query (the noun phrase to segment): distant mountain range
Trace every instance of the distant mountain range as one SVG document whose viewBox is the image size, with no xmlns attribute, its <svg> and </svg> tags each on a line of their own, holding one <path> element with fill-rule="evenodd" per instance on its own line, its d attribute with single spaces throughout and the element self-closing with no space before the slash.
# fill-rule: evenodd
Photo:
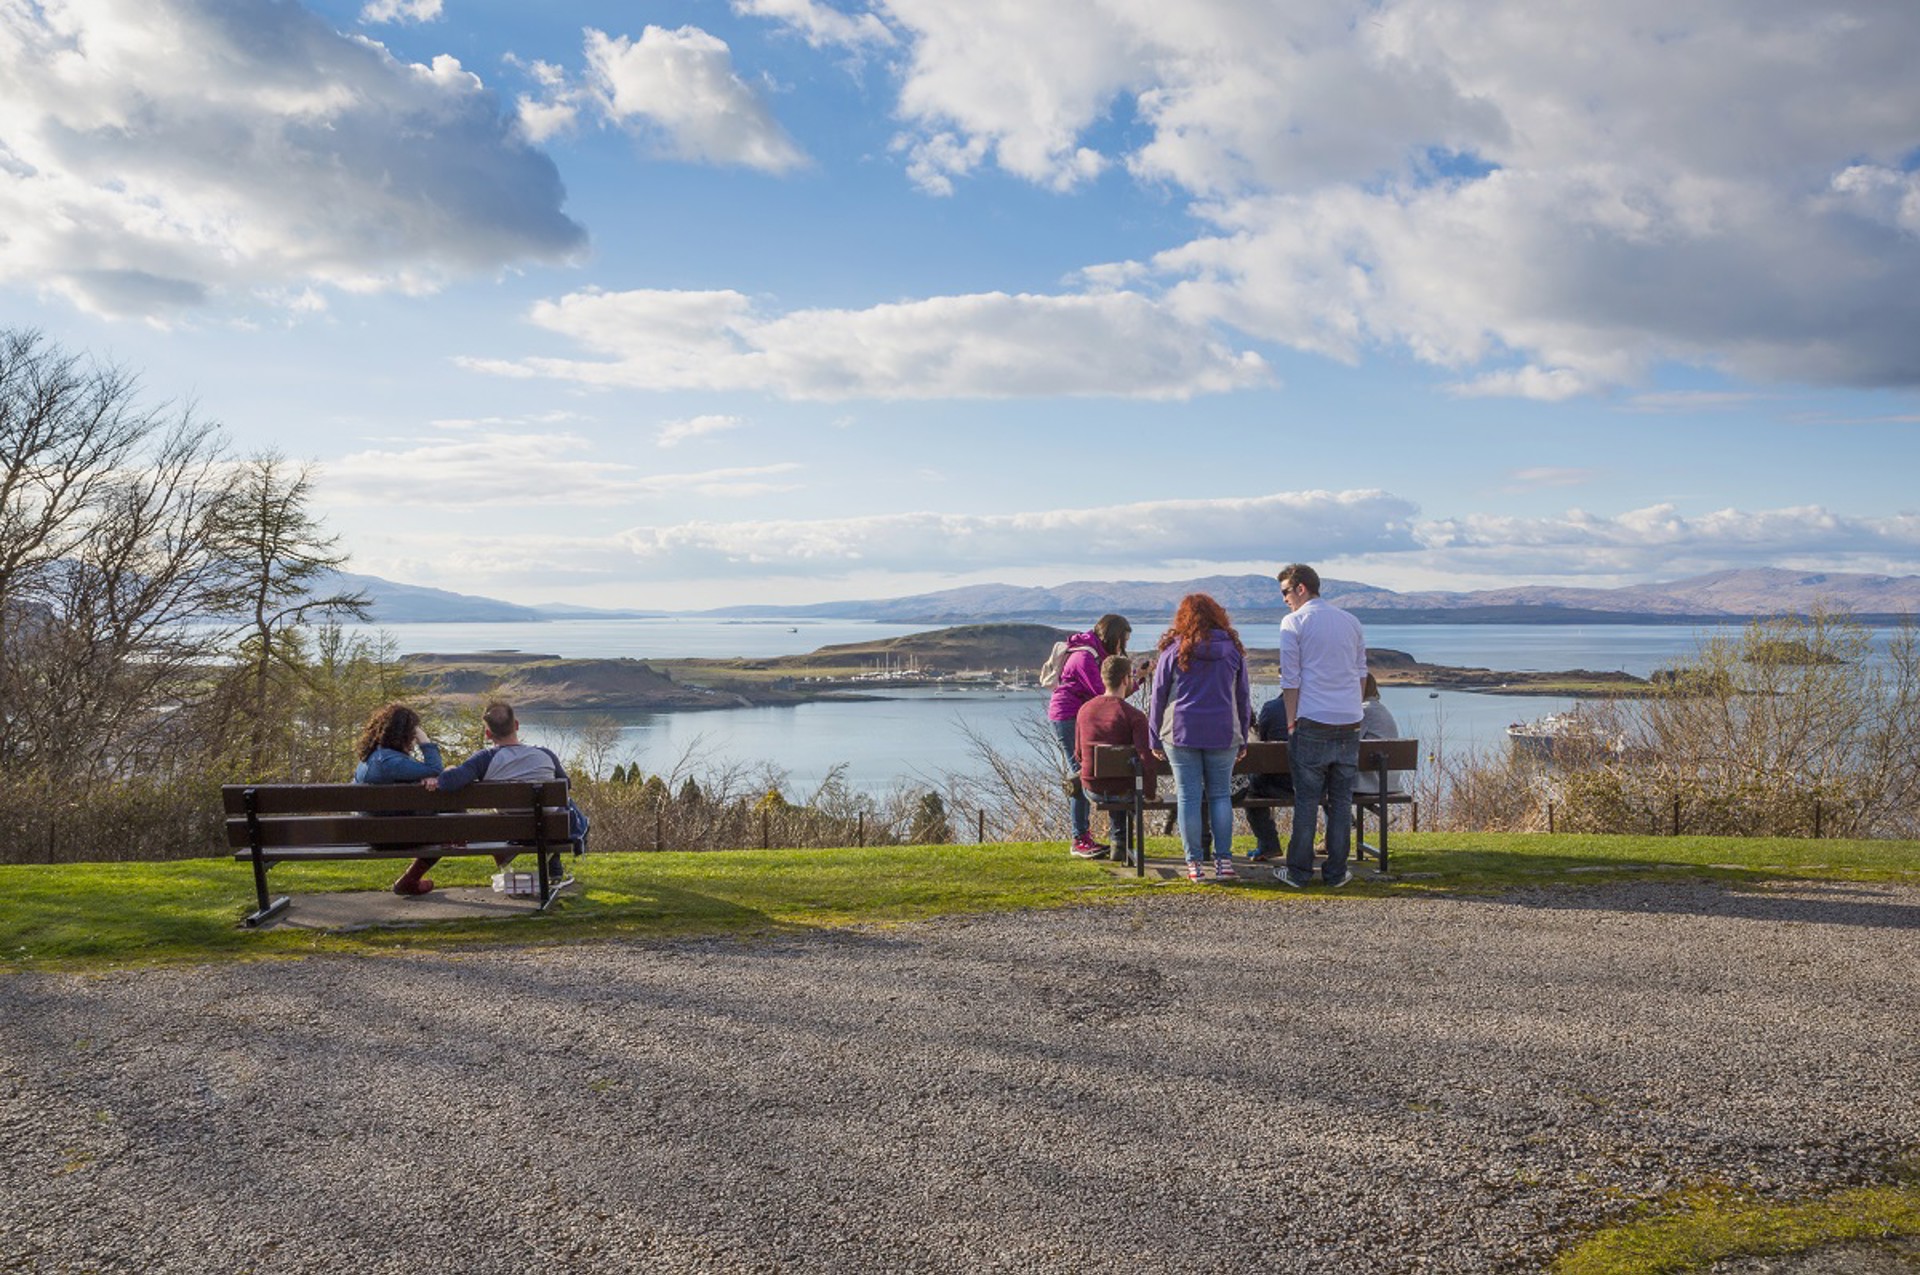
<svg viewBox="0 0 1920 1275">
<path fill-rule="evenodd" d="M 1716 572 L 1670 582 L 1609 589 L 1522 586 L 1492 590 L 1397 592 L 1357 582 L 1324 580 L 1323 596 L 1368 621 L 1402 623 L 1684 623 L 1832 609 L 1875 621 L 1920 614 L 1920 576 L 1795 572 L 1771 567 Z M 980 585 L 890 599 L 849 600 L 801 606 L 736 606 L 697 613 L 705 616 L 834 618 L 934 624 L 960 624 L 991 621 L 1085 621 L 1109 611 L 1143 619 L 1169 617 L 1185 593 L 1209 592 L 1239 620 L 1276 619 L 1286 611 L 1270 575 L 1234 575 L 1170 582 L 1075 582 L 1049 587 Z M 674 614 L 658 610 L 608 610 L 560 604 L 528 606 L 342 572 L 337 584 L 362 590 L 373 600 L 372 619 L 386 623 L 457 621 L 501 622 L 583 618 L 628 618 Z"/>
</svg>

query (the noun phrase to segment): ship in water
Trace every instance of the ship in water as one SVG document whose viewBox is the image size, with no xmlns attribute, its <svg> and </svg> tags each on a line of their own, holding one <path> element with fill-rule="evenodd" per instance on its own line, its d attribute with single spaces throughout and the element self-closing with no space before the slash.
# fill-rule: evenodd
<svg viewBox="0 0 1920 1275">
<path fill-rule="evenodd" d="M 1551 713 L 1529 722 L 1509 724 L 1506 732 L 1513 750 L 1519 754 L 1545 760 L 1564 759 L 1574 754 L 1590 755 L 1598 750 L 1618 754 L 1624 750 L 1624 740 L 1615 733 L 1608 733 L 1588 714 L 1577 708 Z"/>
</svg>

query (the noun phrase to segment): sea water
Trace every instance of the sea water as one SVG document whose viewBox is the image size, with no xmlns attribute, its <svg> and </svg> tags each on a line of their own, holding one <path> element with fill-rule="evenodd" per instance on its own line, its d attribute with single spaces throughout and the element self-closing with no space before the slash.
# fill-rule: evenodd
<svg viewBox="0 0 1920 1275">
<path fill-rule="evenodd" d="M 786 777 L 788 795 L 802 797 L 841 764 L 851 787 L 876 793 L 899 785 L 931 785 L 944 773 L 979 769 L 969 732 L 1000 752 L 1030 752 L 1031 727 L 1045 718 L 1047 691 L 965 691 L 925 688 L 886 691 L 885 698 L 668 713 L 523 711 L 526 737 L 566 754 L 576 750 L 589 723 L 611 723 L 617 733 L 608 764 L 634 762 L 651 773 L 711 765 L 768 766 Z M 819 619 L 755 620 L 650 618 L 570 620 L 530 623 L 447 623 L 380 626 L 402 653 L 509 650 L 571 658 L 757 658 L 806 653 L 827 645 L 876 641 L 944 626 Z M 1368 645 L 1405 651 L 1423 662 L 1511 671 L 1615 670 L 1642 676 L 1687 658 L 1712 629 L 1659 625 L 1378 625 L 1368 626 Z M 1404 734 L 1448 750 L 1501 748 L 1508 725 L 1572 707 L 1572 698 L 1387 687 L 1382 697 Z M 1256 649 L 1278 647 L 1278 623 L 1246 625 L 1241 636 Z M 1255 667 L 1255 703 L 1277 692 L 1274 669 Z M 1142 633 L 1158 632 L 1159 623 L 1142 623 Z"/>
</svg>

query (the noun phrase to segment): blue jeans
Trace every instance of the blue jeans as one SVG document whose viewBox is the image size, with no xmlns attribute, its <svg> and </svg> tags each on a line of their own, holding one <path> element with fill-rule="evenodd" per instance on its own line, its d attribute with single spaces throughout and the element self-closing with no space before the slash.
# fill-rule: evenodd
<svg viewBox="0 0 1920 1275">
<path fill-rule="evenodd" d="M 1171 745 L 1165 748 L 1175 780 L 1179 823 L 1186 861 L 1195 862 L 1207 857 L 1206 835 L 1210 832 L 1215 859 L 1231 859 L 1234 821 L 1231 800 L 1231 773 L 1238 754 L 1238 748 L 1199 748 Z M 1203 809 L 1206 828 L 1203 833 Z"/>
<path fill-rule="evenodd" d="M 1297 877 L 1311 878 L 1314 864 L 1313 844 L 1322 800 L 1327 804 L 1327 859 L 1324 871 L 1326 881 L 1337 881 L 1346 872 L 1352 831 L 1353 787 L 1357 776 L 1360 726 L 1332 727 L 1303 720 L 1296 724 L 1289 751 L 1294 789 L 1293 826 L 1287 852 L 1287 869 Z"/>
<path fill-rule="evenodd" d="M 1078 779 L 1080 771 L 1076 742 L 1076 724 L 1074 720 L 1048 721 L 1065 756 L 1069 774 Z M 1070 801 L 1071 834 L 1076 838 L 1090 835 L 1091 819 L 1091 805 L 1082 788 L 1076 783 Z"/>
</svg>

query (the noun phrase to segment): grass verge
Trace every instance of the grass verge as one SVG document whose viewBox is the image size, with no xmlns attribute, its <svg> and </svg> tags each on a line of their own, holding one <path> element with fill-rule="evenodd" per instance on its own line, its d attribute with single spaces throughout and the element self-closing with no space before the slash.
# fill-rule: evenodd
<svg viewBox="0 0 1920 1275">
<path fill-rule="evenodd" d="M 1053 842 L 975 846 L 591 855 L 574 863 L 582 885 L 545 916 L 327 934 L 282 928 L 252 933 L 237 923 L 252 906 L 252 878 L 245 865 L 224 858 L 165 862 L 0 866 L 0 969 L 181 962 L 224 958 L 447 947 L 475 944 L 778 931 L 1117 900 L 1149 888 L 1214 889 L 1134 879 L 1103 864 L 1074 860 Z M 1361 872 L 1345 898 L 1436 892 L 1493 893 L 1521 887 L 1591 885 L 1623 876 L 1718 879 L 1737 884 L 1796 879 L 1920 880 L 1920 842 L 1426 833 L 1394 835 L 1391 882 Z M 293 896 L 336 891 L 384 889 L 400 865 L 386 864 L 283 864 L 270 877 L 275 891 Z M 486 859 L 448 859 L 433 874 L 443 886 L 483 885 L 492 869 Z M 1262 879 L 1246 879 L 1235 892 L 1280 901 L 1326 898 L 1318 889 L 1300 895 Z M 1171 842 L 1155 841 L 1154 854 L 1175 854 Z"/>
<path fill-rule="evenodd" d="M 1696 1198 L 1677 1211 L 1607 1229 L 1562 1255 L 1552 1267 L 1554 1275 L 1660 1275 L 1707 1270 L 1715 1263 L 1732 1257 L 1792 1254 L 1837 1244 L 1881 1241 L 1920 1234 L 1920 1186 L 1908 1183 L 1852 1189 L 1811 1201 L 1772 1204 L 1750 1199 L 1709 1195 Z"/>
</svg>

